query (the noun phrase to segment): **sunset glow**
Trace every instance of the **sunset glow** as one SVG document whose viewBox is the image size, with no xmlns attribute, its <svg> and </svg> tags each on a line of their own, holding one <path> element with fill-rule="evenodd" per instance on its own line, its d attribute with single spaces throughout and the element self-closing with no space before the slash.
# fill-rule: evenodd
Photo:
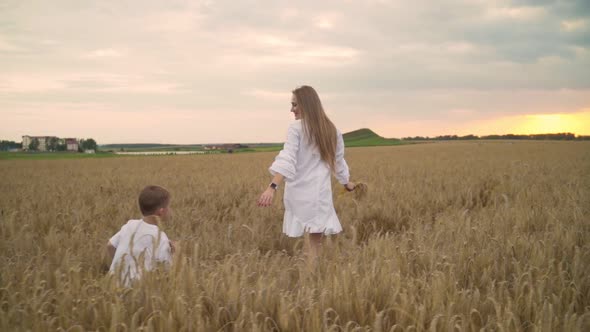
<svg viewBox="0 0 590 332">
<path fill-rule="evenodd" d="M 539 114 L 524 115 L 501 117 L 496 119 L 478 122 L 469 124 L 459 131 L 464 134 L 471 133 L 478 135 L 503 134 L 533 134 L 556 133 L 563 133 L 567 132 L 579 135 L 590 135 L 590 110 L 581 112 L 571 113 Z"/>
<path fill-rule="evenodd" d="M 526 115 L 524 120 L 518 132 L 525 134 L 556 133 L 567 132 L 575 133 L 581 135 L 590 133 L 590 112 L 585 113 L 569 114 L 548 114 Z"/>
</svg>

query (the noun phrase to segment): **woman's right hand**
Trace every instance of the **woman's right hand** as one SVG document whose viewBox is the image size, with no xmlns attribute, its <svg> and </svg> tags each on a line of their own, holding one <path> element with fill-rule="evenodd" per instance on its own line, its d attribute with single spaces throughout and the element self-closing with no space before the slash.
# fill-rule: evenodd
<svg viewBox="0 0 590 332">
<path fill-rule="evenodd" d="M 264 191 L 260 197 L 257 202 L 258 207 L 267 207 L 271 205 L 274 197 L 275 189 L 273 189 L 269 187 Z"/>
<path fill-rule="evenodd" d="M 355 190 L 356 184 L 352 182 L 350 182 L 344 185 L 344 186 L 346 190 L 350 192 Z"/>
</svg>

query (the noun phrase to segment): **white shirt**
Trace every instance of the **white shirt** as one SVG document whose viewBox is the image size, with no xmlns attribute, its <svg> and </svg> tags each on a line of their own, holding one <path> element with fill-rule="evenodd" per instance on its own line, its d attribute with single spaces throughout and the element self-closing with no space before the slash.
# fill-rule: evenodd
<svg viewBox="0 0 590 332">
<path fill-rule="evenodd" d="M 116 251 L 110 269 L 110 273 L 115 273 L 120 267 L 120 277 L 123 284 L 128 286 L 132 280 L 138 279 L 141 275 L 142 269 L 149 270 L 153 269 L 156 262 L 170 263 L 172 260 L 170 242 L 166 234 L 160 230 L 156 225 L 149 224 L 141 220 L 129 220 L 109 241 L 116 249 Z"/>
<path fill-rule="evenodd" d="M 286 142 L 283 149 L 275 159 L 269 170 L 274 175 L 278 173 L 284 176 L 286 184 L 284 197 L 285 213 L 283 228 L 283 232 L 289 236 L 294 237 L 301 236 L 305 232 L 331 234 L 339 233 L 342 229 L 334 209 L 333 203 L 331 181 L 331 172 L 329 166 L 321 158 L 319 150 L 304 134 L 301 121 L 296 121 L 289 126 Z M 337 144 L 334 176 L 343 185 L 349 182 L 349 169 L 344 157 L 344 141 L 341 133 L 337 130 Z"/>
</svg>

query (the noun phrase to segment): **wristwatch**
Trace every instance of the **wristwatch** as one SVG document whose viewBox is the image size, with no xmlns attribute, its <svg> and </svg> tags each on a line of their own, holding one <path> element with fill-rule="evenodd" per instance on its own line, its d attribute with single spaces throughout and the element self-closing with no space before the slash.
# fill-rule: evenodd
<svg viewBox="0 0 590 332">
<path fill-rule="evenodd" d="M 275 190 L 279 189 L 278 188 L 278 185 L 276 183 L 272 182 L 269 186 L 271 188 Z"/>
</svg>

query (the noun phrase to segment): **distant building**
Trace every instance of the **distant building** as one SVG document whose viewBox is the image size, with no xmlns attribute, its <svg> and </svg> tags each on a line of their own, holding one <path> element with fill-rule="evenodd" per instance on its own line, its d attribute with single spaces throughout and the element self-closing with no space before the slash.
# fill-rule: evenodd
<svg viewBox="0 0 590 332">
<path fill-rule="evenodd" d="M 53 136 L 34 136 L 24 135 L 26 136 L 22 136 L 22 149 L 26 151 L 29 150 L 29 146 L 34 139 L 35 139 L 39 142 L 38 151 L 47 151 L 47 146 L 51 138 L 59 139 L 57 137 Z"/>
<path fill-rule="evenodd" d="M 79 149 L 79 143 L 77 139 L 75 138 L 65 138 L 66 150 L 68 151 L 72 151 L 77 152 Z"/>
<path fill-rule="evenodd" d="M 40 151 L 48 151 L 48 146 L 49 142 L 53 139 L 60 145 L 65 145 L 67 151 L 79 152 L 79 143 L 78 139 L 74 138 L 66 138 L 62 139 L 54 136 L 32 136 L 26 135 L 22 137 L 22 151 L 28 151 L 31 144 L 35 138 L 39 143 L 37 150 Z"/>
</svg>

